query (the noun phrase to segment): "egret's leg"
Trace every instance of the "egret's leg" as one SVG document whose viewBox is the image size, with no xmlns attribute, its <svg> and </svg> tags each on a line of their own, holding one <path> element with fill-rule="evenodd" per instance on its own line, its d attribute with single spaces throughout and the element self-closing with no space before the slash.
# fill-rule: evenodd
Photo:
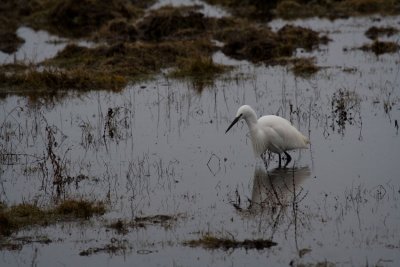
<svg viewBox="0 0 400 267">
<path fill-rule="evenodd" d="M 289 164 L 292 159 L 290 155 L 285 151 L 286 152 L 284 152 L 287 158 L 287 160 L 285 166 L 285 167 Z"/>
<path fill-rule="evenodd" d="M 261 154 L 261 157 L 265 166 L 266 170 L 268 170 L 268 167 L 269 157 L 267 161 L 266 157 L 266 153 L 268 152 L 265 152 Z"/>
<path fill-rule="evenodd" d="M 281 154 L 280 153 L 278 154 L 279 160 L 279 168 L 281 168 Z"/>
</svg>

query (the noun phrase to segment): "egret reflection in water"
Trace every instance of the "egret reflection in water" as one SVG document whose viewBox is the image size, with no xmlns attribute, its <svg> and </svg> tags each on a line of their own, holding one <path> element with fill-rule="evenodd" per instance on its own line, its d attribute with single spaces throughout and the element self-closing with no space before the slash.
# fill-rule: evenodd
<svg viewBox="0 0 400 267">
<path fill-rule="evenodd" d="M 256 166 L 254 173 L 253 187 L 252 190 L 251 202 L 248 211 L 256 213 L 266 208 L 271 208 L 275 210 L 277 207 L 284 208 L 300 201 L 306 196 L 307 192 L 305 192 L 301 186 L 305 179 L 310 176 L 310 171 L 309 167 L 291 168 L 276 168 L 266 172 L 262 166 Z"/>
</svg>

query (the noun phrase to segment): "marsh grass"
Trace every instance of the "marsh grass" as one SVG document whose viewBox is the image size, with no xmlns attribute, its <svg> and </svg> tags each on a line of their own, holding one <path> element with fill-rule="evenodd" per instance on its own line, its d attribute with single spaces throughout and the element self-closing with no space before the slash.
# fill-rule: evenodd
<svg viewBox="0 0 400 267">
<path fill-rule="evenodd" d="M 78 4 L 72 0 L 65 0 L 61 1 L 51 0 L 34 0 L 37 4 L 32 9 L 28 16 L 23 16 L 24 21 L 31 27 L 43 29 L 55 34 L 67 37 L 79 38 L 84 37 L 91 37 L 93 33 L 100 29 L 104 25 L 108 22 L 114 19 L 134 19 L 143 14 L 143 9 L 136 6 L 130 1 L 118 0 L 107 1 L 99 0 L 86 0 L 82 1 Z"/>
<path fill-rule="evenodd" d="M 316 66 L 313 58 L 297 58 L 292 60 L 293 65 L 292 68 L 293 73 L 297 76 L 301 76 L 302 77 L 307 78 L 319 71 L 320 67 Z"/>
<path fill-rule="evenodd" d="M 26 67 L 27 71 L 21 66 L 17 66 L 21 71 L 15 71 L 7 73 L 0 73 L 0 91 L 13 89 L 17 92 L 22 91 L 34 93 L 38 93 L 42 90 L 50 91 L 65 90 L 108 90 L 119 91 L 126 85 L 127 81 L 123 76 L 115 74 L 108 74 L 101 72 L 92 71 L 87 69 L 79 68 L 71 70 L 61 70 L 53 68 L 48 68 L 41 70 L 34 68 Z"/>
<path fill-rule="evenodd" d="M 366 44 L 359 48 L 364 51 L 371 51 L 377 55 L 377 56 L 388 53 L 395 53 L 400 50 L 400 46 L 397 43 L 389 41 L 380 41 L 376 40 L 371 44 Z"/>
<path fill-rule="evenodd" d="M 60 68 L 71 70 L 76 68 L 83 69 L 90 69 L 101 73 L 105 73 L 109 76 L 112 74 L 127 78 L 135 79 L 154 74 L 159 73 L 161 69 L 175 66 L 184 61 L 192 58 L 209 56 L 214 49 L 210 40 L 206 39 L 198 39 L 193 41 L 189 40 L 181 41 L 168 41 L 157 43 L 121 43 L 109 46 L 100 46 L 92 49 L 81 47 L 74 45 L 69 45 L 52 59 L 46 61 L 45 64 L 49 66 L 56 66 Z"/>
<path fill-rule="evenodd" d="M 200 91 L 205 87 L 213 84 L 213 81 L 232 68 L 214 63 L 211 58 L 214 52 L 218 50 L 235 59 L 243 59 L 255 63 L 271 64 L 278 58 L 291 57 L 299 46 L 309 51 L 329 41 L 327 37 L 321 36 L 315 31 L 301 27 L 288 25 L 278 31 L 274 32 L 266 26 L 257 24 L 245 19 L 225 18 L 208 18 L 198 11 L 198 6 L 164 7 L 150 11 L 145 17 L 142 9 L 128 1 L 120 0 L 113 0 L 105 6 L 105 2 L 99 0 L 93 1 L 85 0 L 78 8 L 71 0 L 57 1 L 36 0 L 24 14 L 15 13 L 15 21 L 26 21 L 28 25 L 34 26 L 39 29 L 47 29 L 62 36 L 75 37 L 84 37 L 101 43 L 91 47 L 81 47 L 74 44 L 69 44 L 53 58 L 44 61 L 37 66 L 28 63 L 22 68 L 8 66 L 8 71 L 0 73 L 0 86 L 3 93 L 32 94 L 39 95 L 44 92 L 52 93 L 70 90 L 111 90 L 118 91 L 125 87 L 128 81 L 136 81 L 149 78 L 160 73 L 165 69 L 173 68 L 171 78 L 190 78 L 193 82 L 193 87 Z M 222 48 L 215 45 L 214 39 L 224 43 Z M 8 8 L 20 8 L 9 4 Z"/>
<path fill-rule="evenodd" d="M 332 19 L 351 16 L 376 14 L 389 15 L 399 14 L 400 8 L 397 0 L 360 0 L 338 1 L 331 1 L 327 0 L 317 1 L 287 0 L 263 1 L 251 1 L 229 0 L 207 0 L 208 3 L 225 7 L 234 15 L 247 18 L 252 20 L 265 21 L 278 17 L 286 19 L 291 19 L 311 17 L 327 17 Z"/>
<path fill-rule="evenodd" d="M 372 26 L 374 27 L 370 27 L 365 33 L 365 35 L 369 38 L 373 40 L 377 39 L 378 37 L 385 36 L 389 37 L 399 32 L 399 30 L 395 28 L 390 26 L 388 27 L 380 27 Z"/>
<path fill-rule="evenodd" d="M 101 215 L 105 213 L 106 209 L 105 205 L 101 202 L 97 202 L 84 200 L 78 200 L 70 199 L 60 202 L 59 204 L 52 208 L 45 209 L 40 207 L 35 204 L 23 203 L 7 207 L 3 204 L 0 209 L 0 234 L 7 236 L 24 228 L 37 225 L 44 226 L 56 223 L 63 220 L 86 219 L 96 215 Z"/>
<path fill-rule="evenodd" d="M 272 64 L 283 57 L 291 57 L 297 48 L 301 48 L 310 51 L 322 44 L 326 44 L 329 40 L 326 36 L 319 36 L 318 32 L 300 26 L 286 25 L 276 32 L 266 27 L 261 27 L 239 20 L 235 20 L 228 26 L 216 31 L 215 38 L 224 43 L 222 50 L 226 55 L 240 60 L 245 59 L 255 63 L 259 63 L 263 62 L 267 64 Z"/>
<path fill-rule="evenodd" d="M 193 39 L 203 35 L 207 35 L 210 19 L 206 18 L 203 14 L 197 11 L 198 6 L 185 6 L 179 7 L 165 6 L 157 10 L 153 10 L 138 23 L 138 27 L 142 40 L 157 41 L 168 39 Z"/>
<path fill-rule="evenodd" d="M 209 79 L 213 80 L 216 77 L 226 72 L 228 69 L 232 69 L 232 67 L 220 64 L 214 63 L 211 57 L 200 56 L 192 58 L 185 58 L 179 63 L 179 67 L 170 73 L 170 77 L 179 78 L 189 77 L 193 79 L 202 79 L 200 80 Z"/>
</svg>

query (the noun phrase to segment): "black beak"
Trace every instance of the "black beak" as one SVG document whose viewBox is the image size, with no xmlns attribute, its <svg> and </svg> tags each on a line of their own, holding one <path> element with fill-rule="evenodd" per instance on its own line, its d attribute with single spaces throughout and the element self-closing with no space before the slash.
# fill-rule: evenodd
<svg viewBox="0 0 400 267">
<path fill-rule="evenodd" d="M 241 113 L 239 116 L 235 118 L 228 128 L 225 133 L 227 133 L 233 126 L 234 125 L 238 122 L 242 115 Z"/>
</svg>

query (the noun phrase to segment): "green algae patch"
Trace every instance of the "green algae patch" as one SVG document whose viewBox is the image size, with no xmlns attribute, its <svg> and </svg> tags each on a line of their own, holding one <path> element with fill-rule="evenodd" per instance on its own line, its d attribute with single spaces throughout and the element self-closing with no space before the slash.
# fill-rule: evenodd
<svg viewBox="0 0 400 267">
<path fill-rule="evenodd" d="M 4 235 L 7 236 L 24 228 L 37 225 L 44 226 L 65 220 L 78 219 L 87 219 L 93 216 L 105 214 L 106 208 L 104 203 L 84 200 L 64 200 L 52 208 L 46 209 L 40 207 L 34 204 L 23 203 L 7 207 L 3 204 L 0 209 L 0 235 Z"/>
<path fill-rule="evenodd" d="M 226 238 L 218 237 L 208 234 L 206 234 L 199 239 L 187 241 L 183 242 L 183 245 L 193 247 L 202 247 L 206 249 L 212 249 L 210 250 L 219 249 L 228 250 L 230 249 L 243 248 L 247 250 L 250 249 L 255 249 L 260 250 L 272 247 L 277 245 L 277 243 L 270 240 L 260 239 L 255 239 L 253 240 L 247 239 L 243 241 L 238 241 L 230 238 Z"/>
</svg>

